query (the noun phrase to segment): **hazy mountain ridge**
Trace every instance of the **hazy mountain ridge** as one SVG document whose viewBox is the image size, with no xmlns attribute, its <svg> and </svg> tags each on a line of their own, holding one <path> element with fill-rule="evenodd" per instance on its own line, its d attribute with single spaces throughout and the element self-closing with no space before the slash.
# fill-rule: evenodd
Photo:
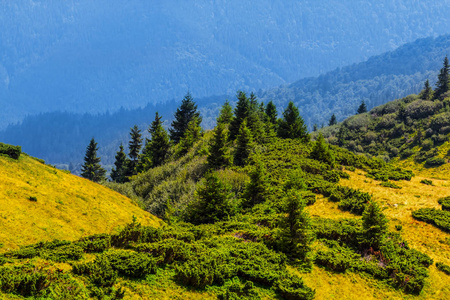
<svg viewBox="0 0 450 300">
<path fill-rule="evenodd" d="M 234 94 L 237 89 L 256 90 L 290 82 L 302 77 L 316 75 L 344 65 L 362 60 L 420 37 L 446 33 L 450 17 L 450 7 L 444 2 L 425 1 L 410 3 L 405 0 L 394 3 L 383 1 L 372 3 L 327 0 L 317 1 L 312 6 L 309 2 L 297 1 L 279 3 L 269 0 L 254 3 L 238 1 L 203 1 L 194 4 L 174 1 L 165 1 L 161 3 L 130 1 L 125 5 L 118 1 L 70 1 L 50 4 L 44 1 L 3 2 L 0 17 L 4 29 L 0 31 L 0 98 L 3 106 L 0 127 L 21 120 L 25 115 L 58 110 L 93 113 L 117 110 L 121 107 L 132 108 L 179 98 L 189 89 L 199 97 L 221 94 Z"/>
</svg>

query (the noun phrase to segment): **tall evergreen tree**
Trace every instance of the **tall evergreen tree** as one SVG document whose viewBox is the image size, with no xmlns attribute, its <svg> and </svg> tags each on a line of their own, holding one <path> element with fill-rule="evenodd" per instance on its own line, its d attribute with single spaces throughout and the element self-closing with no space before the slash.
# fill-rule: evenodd
<svg viewBox="0 0 450 300">
<path fill-rule="evenodd" d="M 325 141 L 323 136 L 321 132 L 320 132 L 316 142 L 315 142 L 312 150 L 310 154 L 310 157 L 317 160 L 324 162 L 332 166 L 334 166 L 335 160 L 334 156 L 331 150 L 329 149 L 328 145 Z"/>
<path fill-rule="evenodd" d="M 250 181 L 245 188 L 244 197 L 246 199 L 245 206 L 251 207 L 257 204 L 265 201 L 268 194 L 268 180 L 265 167 L 258 157 L 253 156 L 254 166 L 250 173 Z"/>
<path fill-rule="evenodd" d="M 247 126 L 250 130 L 253 138 L 255 142 L 261 143 L 265 140 L 266 136 L 266 128 L 265 123 L 266 117 L 264 109 L 262 110 L 255 95 L 252 93 L 249 99 L 249 103 L 247 119 Z"/>
<path fill-rule="evenodd" d="M 229 166 L 231 162 L 231 157 L 227 145 L 226 146 L 227 140 L 227 132 L 224 123 L 219 123 L 214 130 L 214 135 L 209 146 L 209 154 L 207 158 L 207 161 L 210 168 L 218 169 L 224 167 Z"/>
<path fill-rule="evenodd" d="M 275 125 L 276 125 L 277 121 L 277 110 L 275 105 L 271 100 L 267 105 L 265 111 L 266 114 L 268 118 L 269 122 Z"/>
<path fill-rule="evenodd" d="M 230 140 L 234 140 L 237 136 L 239 133 L 240 128 L 243 121 L 248 117 L 249 109 L 250 104 L 245 92 L 239 91 L 237 95 L 238 100 L 237 103 L 236 107 L 234 111 L 234 119 L 231 121 L 229 131 L 229 138 Z"/>
<path fill-rule="evenodd" d="M 421 93 L 421 99 L 426 100 L 431 100 L 433 97 L 433 91 L 430 84 L 428 79 L 427 79 L 424 84 L 424 88 L 422 92 Z"/>
<path fill-rule="evenodd" d="M 311 248 L 311 245 L 314 238 L 311 225 L 310 217 L 307 211 L 304 209 L 306 205 L 298 191 L 291 189 L 287 193 L 284 199 L 285 204 L 284 211 L 286 213 L 286 217 L 281 220 L 281 226 L 282 230 L 281 235 L 281 241 L 285 252 L 293 258 L 303 261 L 307 260 L 307 255 Z"/>
<path fill-rule="evenodd" d="M 138 162 L 140 151 L 142 147 L 142 136 L 141 131 L 136 124 L 130 131 L 129 152 L 130 161 L 129 166 L 129 175 L 133 175 L 137 174 L 137 170 L 136 168 L 138 164 Z"/>
<path fill-rule="evenodd" d="M 96 142 L 94 138 L 92 138 L 87 148 L 86 153 L 84 159 L 84 163 L 81 168 L 81 176 L 94 182 L 98 182 L 105 179 L 106 170 L 102 168 L 100 164 L 101 158 L 97 156 L 98 147 Z"/>
<path fill-rule="evenodd" d="M 217 124 L 221 123 L 224 124 L 230 124 L 233 118 L 233 114 L 232 107 L 229 102 L 230 101 L 226 100 L 221 109 L 219 115 L 217 119 Z"/>
<path fill-rule="evenodd" d="M 163 122 L 161 121 L 162 117 L 156 111 L 155 118 L 148 130 L 151 135 L 151 139 L 148 145 L 148 154 L 151 159 L 151 166 L 155 167 L 159 166 L 163 164 L 167 157 L 170 146 L 169 136 L 166 131 L 162 126 Z"/>
<path fill-rule="evenodd" d="M 358 108 L 357 113 L 360 114 L 365 113 L 367 112 L 367 108 L 365 103 L 364 100 L 363 100 Z"/>
<path fill-rule="evenodd" d="M 283 119 L 278 121 L 278 136 L 282 138 L 299 139 L 305 141 L 309 141 L 309 135 L 306 126 L 302 117 L 300 116 L 299 111 L 292 101 L 290 101 L 287 107 L 283 113 Z"/>
<path fill-rule="evenodd" d="M 234 164 L 238 166 L 244 166 L 251 153 L 253 146 L 253 138 L 250 130 L 248 129 L 246 120 L 245 118 L 241 125 L 238 136 L 237 137 L 237 143 L 236 148 L 234 154 Z"/>
<path fill-rule="evenodd" d="M 193 118 L 197 118 L 199 125 L 202 121 L 200 114 L 197 110 L 197 106 L 194 101 L 190 93 L 188 92 L 183 99 L 181 104 L 174 115 L 174 119 L 169 130 L 171 140 L 176 144 L 178 144 L 185 133 L 188 127 L 189 121 L 190 123 Z"/>
<path fill-rule="evenodd" d="M 436 87 L 434 95 L 434 99 L 440 99 L 443 95 L 449 91 L 450 87 L 449 74 L 450 68 L 449 63 L 447 55 L 444 60 L 443 67 L 442 69 L 441 67 L 440 73 L 438 76 L 438 80 L 436 84 Z"/>
<path fill-rule="evenodd" d="M 335 115 L 336 114 L 333 114 L 330 119 L 329 122 L 329 126 L 332 126 L 337 124 L 337 119 Z"/>
<path fill-rule="evenodd" d="M 200 138 L 201 136 L 201 128 L 199 124 L 199 120 L 194 116 L 191 121 L 190 121 L 186 130 L 183 136 L 180 141 L 179 154 L 183 155 L 187 153 Z"/>
<path fill-rule="evenodd" d="M 126 178 L 128 167 L 129 162 L 125 153 L 124 150 L 123 144 L 121 144 L 119 150 L 116 154 L 115 159 L 115 168 L 112 169 L 110 177 L 113 182 L 123 183 L 127 181 L 127 176 Z"/>
<path fill-rule="evenodd" d="M 388 230 L 387 219 L 380 208 L 376 202 L 372 200 L 367 204 L 362 216 L 363 224 L 363 228 L 362 245 L 366 247 L 372 247 L 376 250 L 378 250 L 382 242 L 384 236 Z"/>
<path fill-rule="evenodd" d="M 318 125 L 315 123 L 313 126 L 313 132 L 316 132 L 318 129 Z"/>
</svg>

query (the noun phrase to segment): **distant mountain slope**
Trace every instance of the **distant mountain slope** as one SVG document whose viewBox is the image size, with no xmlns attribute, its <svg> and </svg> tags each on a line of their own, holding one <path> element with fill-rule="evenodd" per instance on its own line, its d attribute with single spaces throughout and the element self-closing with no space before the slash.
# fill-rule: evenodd
<svg viewBox="0 0 450 300">
<path fill-rule="evenodd" d="M 364 60 L 371 56 L 390 50 L 418 38 L 449 33 L 450 17 L 449 1 L 390 1 L 386 0 L 356 1 L 351 0 L 287 1 L 262 0 L 257 2 L 235 0 L 227 1 L 147 1 L 131 0 L 126 2 L 106 0 L 94 1 L 20 1 L 2 1 L 0 16 L 0 128 L 23 119 L 26 115 L 57 110 L 94 113 L 118 110 L 122 106 L 126 108 L 142 107 L 149 102 L 154 103 L 180 98 L 189 89 L 199 97 L 221 94 L 233 94 L 237 89 L 256 90 L 287 83 L 308 76 L 315 76 L 333 69 Z"/>
<path fill-rule="evenodd" d="M 406 44 L 393 51 L 372 57 L 364 62 L 337 69 L 315 78 L 306 78 L 289 85 L 265 91 L 259 95 L 263 101 L 273 100 L 279 106 L 284 106 L 289 101 L 294 101 L 300 110 L 311 130 L 314 123 L 327 125 L 330 118 L 333 113 L 341 120 L 356 113 L 357 108 L 364 99 L 369 108 L 386 103 L 393 99 L 400 98 L 413 93 L 417 93 L 421 90 L 426 79 L 434 84 L 437 78 L 436 74 L 441 67 L 444 56 L 450 53 L 450 34 L 434 38 L 420 39 L 412 43 Z"/>
<path fill-rule="evenodd" d="M 100 185 L 45 165 L 23 153 L 18 160 L 0 155 L 0 229 L 0 238 L 1 252 L 28 244 L 55 239 L 73 240 L 90 234 L 110 232 L 117 226 L 124 225 L 131 222 L 133 215 L 142 223 L 158 227 L 159 220 L 140 208 L 129 199 Z"/>
</svg>

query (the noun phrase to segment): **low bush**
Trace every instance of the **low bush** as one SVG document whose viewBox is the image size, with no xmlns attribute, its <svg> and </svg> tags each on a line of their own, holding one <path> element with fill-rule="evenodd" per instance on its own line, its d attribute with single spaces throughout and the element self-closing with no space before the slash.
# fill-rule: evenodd
<svg viewBox="0 0 450 300">
<path fill-rule="evenodd" d="M 419 182 L 426 185 L 431 185 L 432 187 L 433 183 L 432 181 L 427 179 L 424 179 Z"/>
<path fill-rule="evenodd" d="M 156 261 L 146 253 L 138 253 L 133 251 L 121 250 L 115 250 L 113 251 L 109 251 L 103 254 L 109 262 L 113 270 L 117 271 L 119 275 L 134 278 L 142 278 L 149 274 L 153 274 L 156 273 Z"/>
<path fill-rule="evenodd" d="M 30 264 L 31 265 L 16 266 L 0 267 L 0 290 L 6 293 L 12 293 L 20 295 L 26 297 L 35 297 L 39 296 L 44 289 L 48 286 L 50 280 L 47 272 L 42 271 Z"/>
<path fill-rule="evenodd" d="M 382 168 L 384 169 L 380 169 L 370 170 L 368 173 L 371 177 L 377 180 L 384 181 L 393 180 L 397 181 L 401 180 L 405 180 L 410 181 L 411 179 L 414 175 L 412 171 L 398 168 Z"/>
<path fill-rule="evenodd" d="M 82 247 L 85 252 L 89 253 L 102 252 L 110 248 L 111 246 L 111 235 L 105 234 L 98 234 L 80 239 L 77 243 L 80 247 Z"/>
<path fill-rule="evenodd" d="M 438 199 L 438 203 L 442 206 L 442 210 L 449 211 L 450 211 L 450 196 L 446 196 L 448 197 L 443 197 Z"/>
<path fill-rule="evenodd" d="M 277 289 L 279 293 L 284 299 L 293 300 L 308 300 L 313 299 L 315 295 L 315 291 L 310 288 L 304 284 L 302 278 L 292 275 L 286 274 L 278 279 Z"/>
<path fill-rule="evenodd" d="M 450 211 L 445 211 L 439 210 L 432 208 L 421 208 L 421 209 L 414 211 L 413 211 L 412 215 L 415 219 L 426 222 L 435 226 L 443 230 L 443 231 L 450 232 Z"/>
<path fill-rule="evenodd" d="M 398 189 L 402 189 L 402 187 L 397 185 L 394 183 L 387 181 L 385 182 L 380 183 L 380 186 L 391 188 Z"/>
<path fill-rule="evenodd" d="M 448 162 L 443 158 L 435 157 L 432 158 L 430 158 L 425 161 L 425 167 L 429 168 L 432 167 L 437 167 L 442 165 Z"/>
<path fill-rule="evenodd" d="M 107 288 L 112 287 L 115 283 L 117 279 L 117 271 L 114 270 L 106 256 L 100 254 L 93 262 L 83 263 L 77 263 L 72 265 L 72 271 L 74 274 L 86 276 L 91 283 L 97 287 L 102 288 Z"/>
<path fill-rule="evenodd" d="M 450 275 L 450 266 L 447 265 L 439 262 L 437 262 L 436 265 L 437 269 L 443 272 L 448 275 Z"/>
<path fill-rule="evenodd" d="M 21 151 L 21 147 L 19 146 L 15 146 L 7 144 L 1 143 L 0 144 L 0 154 L 3 154 L 9 156 L 10 158 L 17 159 L 20 157 Z"/>
<path fill-rule="evenodd" d="M 227 286 L 226 291 L 218 295 L 218 299 L 223 300 L 241 300 L 239 299 L 248 300 L 260 300 L 261 298 L 258 293 L 252 281 L 247 281 L 242 285 L 238 280 L 234 280 L 231 284 Z"/>
<path fill-rule="evenodd" d="M 78 260 L 82 257 L 83 253 L 83 248 L 79 246 L 68 241 L 63 241 L 55 240 L 51 242 L 41 242 L 34 245 L 26 246 L 14 251 L 8 252 L 5 255 L 5 256 L 18 259 L 27 258 L 39 257 L 57 262 L 64 262 L 70 260 Z"/>
</svg>

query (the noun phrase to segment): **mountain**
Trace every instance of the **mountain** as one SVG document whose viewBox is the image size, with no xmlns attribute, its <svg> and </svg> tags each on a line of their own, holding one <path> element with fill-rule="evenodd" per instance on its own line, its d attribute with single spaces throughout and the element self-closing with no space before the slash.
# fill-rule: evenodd
<svg viewBox="0 0 450 300">
<path fill-rule="evenodd" d="M 369 58 L 367 61 L 337 69 L 317 77 L 302 79 L 289 85 L 274 89 L 269 89 L 259 94 L 260 99 L 266 102 L 272 99 L 277 106 L 285 106 L 288 101 L 293 101 L 297 105 L 309 128 L 312 129 L 314 124 L 321 125 L 327 125 L 330 118 L 334 113 L 339 121 L 354 114 L 363 100 L 369 108 L 380 105 L 395 99 L 404 97 L 410 94 L 417 93 L 423 88 L 425 82 L 428 78 L 433 86 L 436 81 L 438 71 L 441 67 L 445 56 L 450 53 L 450 35 L 444 35 L 439 37 L 421 39 L 404 45 L 393 51 Z"/>
<path fill-rule="evenodd" d="M 450 7 L 446 1 L 386 1 L 338 1 L 334 0 L 304 1 L 285 1 L 263 0 L 253 3 L 236 0 L 226 1 L 199 0 L 194 3 L 170 0 L 161 2 L 132 0 L 126 2 L 105 0 L 93 1 L 86 0 L 57 2 L 20 0 L 2 2 L 0 36 L 0 128 L 22 120 L 25 116 L 42 112 L 63 111 L 92 114 L 118 111 L 122 107 L 130 109 L 181 98 L 189 89 L 198 97 L 235 93 L 238 89 L 255 91 L 288 83 L 307 76 L 317 76 L 333 69 L 361 61 L 422 37 L 447 34 L 450 22 Z"/>
<path fill-rule="evenodd" d="M 6 251 L 41 241 L 49 241 L 55 239 L 74 240 L 89 235 L 110 232 L 115 228 L 129 223 L 134 215 L 141 223 L 153 226 L 158 226 L 159 222 L 157 218 L 145 212 L 135 203 L 129 199 L 100 185 L 73 175 L 65 171 L 61 171 L 49 166 L 34 158 L 22 153 L 17 160 L 6 156 L 0 155 L 0 219 L 1 230 L 0 235 L 1 253 Z"/>
<path fill-rule="evenodd" d="M 333 113 L 341 120 L 354 114 L 363 99 L 370 108 L 421 90 L 426 79 L 434 83 L 438 71 L 442 65 L 442 61 L 446 53 L 450 53 L 450 34 L 434 38 L 420 39 L 387 53 L 373 57 L 362 63 L 356 64 L 332 71 L 318 77 L 300 80 L 290 85 L 257 93 L 260 99 L 266 103 L 272 99 L 277 106 L 280 117 L 289 100 L 294 101 L 299 107 L 301 114 L 311 130 L 315 124 L 326 124 Z M 114 161 L 114 156 L 121 142 L 127 145 L 129 129 L 136 123 L 145 133 L 157 110 L 163 118 L 165 126 L 169 126 L 180 99 L 161 104 L 149 104 L 142 108 L 128 110 L 123 108 L 118 111 L 95 115 L 64 112 L 52 112 L 27 117 L 20 123 L 8 126 L 5 130 L 0 131 L 0 140 L 10 144 L 21 145 L 25 151 L 48 162 L 73 171 L 78 169 L 90 139 L 94 136 L 99 143 L 101 156 L 105 165 L 111 166 Z M 234 105 L 236 96 L 214 96 L 203 98 L 197 97 L 193 90 L 194 99 L 198 105 L 203 117 L 203 128 L 208 129 L 213 127 L 220 107 L 227 98 Z"/>
</svg>

